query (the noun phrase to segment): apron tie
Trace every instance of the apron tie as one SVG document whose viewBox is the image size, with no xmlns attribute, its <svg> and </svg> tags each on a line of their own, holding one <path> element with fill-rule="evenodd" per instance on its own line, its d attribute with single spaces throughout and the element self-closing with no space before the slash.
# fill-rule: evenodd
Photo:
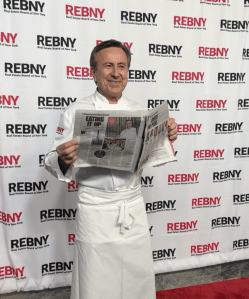
<svg viewBox="0 0 249 299">
<path fill-rule="evenodd" d="M 119 226 L 120 224 L 120 231 L 123 235 L 124 232 L 124 229 L 126 229 L 130 230 L 132 227 L 135 221 L 135 218 L 130 214 L 129 207 L 126 201 L 122 201 L 119 205 L 120 210 L 119 213 L 119 217 L 117 223 Z"/>
</svg>

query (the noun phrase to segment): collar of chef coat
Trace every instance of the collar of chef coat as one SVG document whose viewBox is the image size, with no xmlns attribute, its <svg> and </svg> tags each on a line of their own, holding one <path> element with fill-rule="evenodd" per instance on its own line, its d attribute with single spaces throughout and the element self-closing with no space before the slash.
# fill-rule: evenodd
<svg viewBox="0 0 249 299">
<path fill-rule="evenodd" d="M 109 104 L 109 101 L 104 96 L 99 93 L 97 89 L 96 90 L 93 98 L 95 109 L 98 110 L 127 110 L 131 109 L 129 106 L 128 102 L 126 100 L 123 96 L 123 94 L 119 100 L 118 100 L 117 104 Z"/>
</svg>

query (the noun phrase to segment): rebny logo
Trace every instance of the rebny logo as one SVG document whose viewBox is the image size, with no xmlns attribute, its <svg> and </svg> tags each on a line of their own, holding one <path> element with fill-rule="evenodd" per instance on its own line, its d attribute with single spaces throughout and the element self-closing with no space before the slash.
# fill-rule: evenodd
<svg viewBox="0 0 249 299">
<path fill-rule="evenodd" d="M 219 242 L 214 242 L 212 243 L 204 244 L 192 245 L 190 250 L 191 252 L 191 256 L 199 256 L 208 254 L 217 253 L 219 252 L 218 245 L 219 247 Z"/>
<path fill-rule="evenodd" d="M 58 50 L 73 51 L 77 51 L 75 47 L 76 38 L 65 37 L 53 36 L 49 36 L 37 35 L 37 48 L 41 49 L 50 50 Z"/>
<path fill-rule="evenodd" d="M 19 224 L 23 224 L 22 219 L 21 221 L 22 212 L 4 213 L 6 212 L 0 211 L 0 223 L 7 226 L 11 226 Z"/>
<path fill-rule="evenodd" d="M 141 179 L 141 187 L 152 187 L 154 186 L 153 183 L 154 176 L 142 176 Z"/>
<path fill-rule="evenodd" d="M 19 63 L 15 63 L 5 62 L 4 65 L 5 76 L 19 77 L 23 77 L 42 78 L 46 78 L 45 69 L 46 69 L 46 65 L 36 64 Z"/>
<path fill-rule="evenodd" d="M 39 155 L 39 167 L 44 167 L 44 159 L 45 155 L 43 154 L 41 155 Z"/>
<path fill-rule="evenodd" d="M 240 225 L 240 221 L 241 217 L 240 216 L 238 217 L 219 217 L 211 220 L 211 229 L 219 228 L 224 227 L 239 227 Z"/>
<path fill-rule="evenodd" d="M 140 12 L 128 11 L 121 11 L 121 24 L 141 25 L 152 26 L 157 26 L 156 19 L 158 14 Z"/>
<path fill-rule="evenodd" d="M 18 34 L 16 33 L 4 32 L 0 32 L 0 46 L 13 47 L 18 47 L 18 44 L 16 42 L 16 38 Z"/>
<path fill-rule="evenodd" d="M 206 30 L 206 23 L 207 19 L 202 17 L 196 17 L 178 16 L 174 16 L 173 25 L 174 23 L 174 28 L 188 29 L 193 30 Z"/>
<path fill-rule="evenodd" d="M 6 136 L 9 137 L 45 137 L 47 136 L 46 131 L 47 124 L 41 125 L 43 124 L 6 124 Z"/>
<path fill-rule="evenodd" d="M 249 108 L 249 99 L 239 99 L 238 102 L 238 110 L 248 110 Z"/>
<path fill-rule="evenodd" d="M 172 75 L 171 80 L 172 78 L 172 83 L 189 84 L 204 84 L 204 78 L 205 72 L 186 72 L 176 71 L 172 71 Z"/>
<path fill-rule="evenodd" d="M 243 133 L 242 127 L 243 123 L 244 122 L 238 122 L 234 123 L 216 123 L 215 126 L 215 134 L 228 134 L 239 133 Z"/>
<path fill-rule="evenodd" d="M 226 171 L 218 172 L 213 172 L 213 182 L 216 183 L 227 181 L 234 180 L 242 180 L 241 175 L 242 170 L 230 170 Z"/>
<path fill-rule="evenodd" d="M 93 21 L 97 22 L 95 21 L 105 22 L 105 20 L 103 17 L 105 10 L 106 9 L 101 8 L 97 8 L 82 6 L 78 6 L 66 5 L 65 8 L 66 18 L 78 20 Z"/>
<path fill-rule="evenodd" d="M 233 243 L 233 250 L 235 250 L 248 249 L 249 247 L 249 239 L 240 239 L 238 240 L 234 240 Z"/>
<path fill-rule="evenodd" d="M 68 245 L 74 245 L 75 239 L 75 234 L 68 234 Z"/>
<path fill-rule="evenodd" d="M 88 67 L 71 66 L 67 66 L 66 69 L 66 71 L 67 79 L 80 80 L 93 80 L 93 77 L 91 69 Z"/>
<path fill-rule="evenodd" d="M 249 58 L 249 49 L 247 48 L 243 48 L 242 56 L 242 60 L 248 60 Z"/>
<path fill-rule="evenodd" d="M 4 169 L 9 168 L 7 169 L 20 168 L 21 166 L 19 162 L 19 158 L 20 160 L 21 155 L 0 155 L 0 168 Z"/>
<path fill-rule="evenodd" d="M 198 220 L 193 220 L 195 221 L 177 222 L 171 223 L 167 223 L 167 232 L 168 234 L 175 233 L 183 233 L 196 231 L 198 230 L 197 226 Z"/>
<path fill-rule="evenodd" d="M 225 73 L 219 72 L 218 75 L 218 84 L 245 84 L 245 77 L 246 73 Z"/>
<path fill-rule="evenodd" d="M 4 12 L 16 14 L 25 14 L 34 15 L 45 16 L 44 9 L 45 3 L 40 1 L 36 1 L 18 0 L 3 0 L 3 4 Z"/>
<path fill-rule="evenodd" d="M 0 95 L 0 108 L 13 109 L 20 109 L 19 105 L 17 105 L 17 101 L 19 98 L 19 96 L 9 95 Z"/>
<path fill-rule="evenodd" d="M 229 48 L 222 48 L 204 47 L 199 47 L 198 50 L 198 56 L 199 58 L 210 59 L 229 59 L 228 54 Z"/>
<path fill-rule="evenodd" d="M 43 222 L 60 220 L 64 220 L 68 221 L 75 220 L 76 218 L 76 213 L 77 209 L 61 209 L 57 208 L 55 209 L 41 210 L 40 213 L 40 221 Z"/>
<path fill-rule="evenodd" d="M 149 215 L 149 213 L 154 213 L 164 211 L 174 211 L 176 210 L 175 206 L 176 202 L 176 200 L 167 200 L 163 201 L 158 201 L 147 203 L 145 205 L 146 211 Z"/>
<path fill-rule="evenodd" d="M 49 275 L 65 273 L 72 273 L 73 261 L 68 261 L 70 262 L 54 262 L 46 264 L 44 264 L 41 266 L 41 270 L 42 276 Z"/>
<path fill-rule="evenodd" d="M 233 205 L 239 205 L 248 204 L 249 202 L 249 194 L 234 194 L 233 197 Z"/>
<path fill-rule="evenodd" d="M 214 6 L 230 6 L 230 0 L 200 0 L 200 3 L 203 4 L 208 4 Z"/>
<path fill-rule="evenodd" d="M 49 192 L 47 189 L 48 179 L 47 181 L 31 182 L 24 182 L 10 183 L 8 184 L 9 196 L 18 195 L 36 195 Z"/>
<path fill-rule="evenodd" d="M 79 187 L 77 183 L 73 180 L 71 180 L 68 184 L 67 182 L 67 186 L 68 192 L 77 192 L 78 191 L 78 187 Z"/>
<path fill-rule="evenodd" d="M 221 196 L 217 196 L 213 197 L 203 197 L 193 198 L 191 201 L 192 209 L 203 208 L 211 208 L 218 207 L 220 206 Z"/>
<path fill-rule="evenodd" d="M 227 100 L 217 99 L 211 100 L 213 99 L 209 99 L 203 100 L 200 99 L 196 100 L 196 111 L 227 111 L 226 104 L 227 104 Z"/>
<path fill-rule="evenodd" d="M 249 158 L 249 147 L 237 147 L 235 148 L 234 149 L 234 158 Z"/>
<path fill-rule="evenodd" d="M 171 260 L 176 259 L 176 248 L 168 248 L 166 249 L 162 249 L 154 251 L 152 251 L 153 260 L 154 262 L 164 260 Z"/>
<path fill-rule="evenodd" d="M 201 150 L 194 150 L 194 155 L 193 153 L 194 159 L 194 161 L 213 160 L 224 160 L 223 154 L 224 154 L 225 149 L 203 149 Z"/>
<path fill-rule="evenodd" d="M 248 28 L 249 22 L 248 20 L 233 20 L 221 19 L 220 22 L 220 31 L 233 32 L 248 32 Z"/>
<path fill-rule="evenodd" d="M 45 236 L 37 237 L 26 237 L 18 239 L 12 239 L 10 242 L 11 247 L 11 251 L 18 251 L 28 249 L 41 249 L 49 246 L 48 241 L 49 234 Z"/>
<path fill-rule="evenodd" d="M 199 173 L 193 173 L 189 174 L 183 173 L 185 174 L 168 174 L 168 185 L 182 185 L 191 184 L 195 184 L 199 183 L 198 176 L 199 178 Z"/>
<path fill-rule="evenodd" d="M 151 44 L 149 44 L 149 45 L 149 56 L 164 57 L 178 58 L 182 58 L 181 52 L 182 50 L 182 46 L 172 45 Z"/>
<path fill-rule="evenodd" d="M 129 73 L 129 82 L 139 82 L 150 83 L 150 82 L 154 83 L 156 82 L 155 78 L 156 72 L 156 70 L 129 70 L 128 75 Z"/>
<path fill-rule="evenodd" d="M 73 103 L 77 100 L 77 98 L 69 97 L 52 97 L 38 96 L 38 109 L 45 109 L 62 110 L 66 107 Z"/>
<path fill-rule="evenodd" d="M 167 101 L 168 105 L 169 111 L 180 111 L 180 100 L 174 100 L 158 99 L 148 99 L 148 101 L 147 108 L 150 109 L 154 108 L 158 106 Z"/>
<path fill-rule="evenodd" d="M 178 135 L 200 135 L 202 134 L 201 131 L 202 124 L 179 124 L 178 123 L 177 128 Z"/>
<path fill-rule="evenodd" d="M 24 271 L 25 267 L 24 266 L 20 267 L 14 268 L 13 267 L 9 265 L 4 265 L 6 266 L 0 266 L 0 280 L 12 278 L 13 278 L 17 279 L 15 280 L 26 279 L 26 276 L 24 276 Z"/>
</svg>

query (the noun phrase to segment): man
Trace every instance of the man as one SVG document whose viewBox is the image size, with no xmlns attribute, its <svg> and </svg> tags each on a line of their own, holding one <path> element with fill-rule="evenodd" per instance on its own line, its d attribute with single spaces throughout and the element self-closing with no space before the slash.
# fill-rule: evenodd
<svg viewBox="0 0 249 299">
<path fill-rule="evenodd" d="M 77 207 L 77 214 L 75 238 L 73 276 L 71 295 L 71 299 L 155 299 L 155 293 L 154 274 L 148 223 L 140 188 L 141 172 L 132 173 L 130 172 L 93 167 L 78 168 L 76 180 L 79 185 L 79 201 Z M 143 110 L 141 105 L 124 97 L 122 93 L 127 83 L 131 56 L 129 50 L 119 42 L 114 40 L 109 40 L 97 45 L 91 53 L 90 64 L 97 89 L 93 95 L 82 100 L 77 101 L 68 107 L 60 119 L 59 126 L 63 128 L 63 135 L 56 136 L 52 147 L 46 155 L 45 160 L 45 168 L 60 180 L 69 182 L 72 178 L 72 166 L 76 159 L 77 140 L 72 140 L 74 117 L 76 109 L 117 110 Z M 169 119 L 169 137 L 172 142 L 176 139 L 176 124 L 173 119 Z"/>
<path fill-rule="evenodd" d="M 126 129 L 121 132 L 120 134 L 120 138 L 127 139 L 136 139 L 137 137 L 136 128 L 132 127 L 132 121 L 130 120 L 126 120 Z"/>
</svg>

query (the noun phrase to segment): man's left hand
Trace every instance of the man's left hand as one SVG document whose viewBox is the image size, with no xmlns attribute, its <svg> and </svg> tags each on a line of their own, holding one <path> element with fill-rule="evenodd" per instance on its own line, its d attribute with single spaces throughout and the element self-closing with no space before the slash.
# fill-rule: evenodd
<svg viewBox="0 0 249 299">
<path fill-rule="evenodd" d="M 168 136 L 169 140 L 173 143 L 177 138 L 177 125 L 174 118 L 170 118 L 168 121 Z"/>
</svg>

